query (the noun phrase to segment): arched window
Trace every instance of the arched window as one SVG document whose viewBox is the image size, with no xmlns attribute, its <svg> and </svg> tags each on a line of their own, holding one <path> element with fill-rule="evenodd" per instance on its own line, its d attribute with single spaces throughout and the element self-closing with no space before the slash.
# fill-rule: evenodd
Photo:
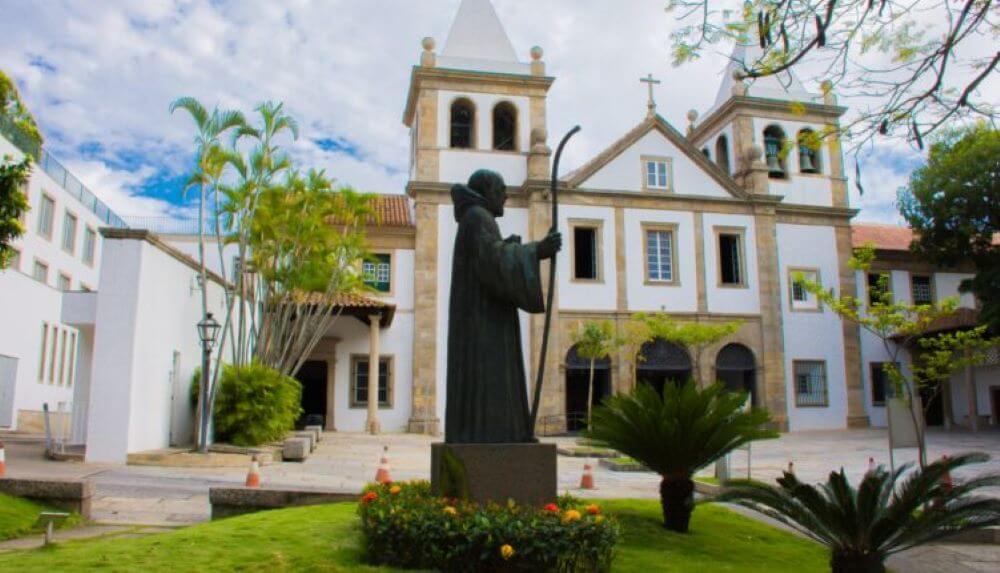
<svg viewBox="0 0 1000 573">
<path fill-rule="evenodd" d="M 725 135 L 720 135 L 717 139 L 715 146 L 716 157 L 716 161 L 719 167 L 727 173 L 730 173 L 728 149 L 728 143 Z"/>
<path fill-rule="evenodd" d="M 820 153 L 821 145 L 821 140 L 812 129 L 805 128 L 799 131 L 797 139 L 799 155 L 799 162 L 800 172 L 805 173 L 821 173 Z"/>
<path fill-rule="evenodd" d="M 685 348 L 661 338 L 657 338 L 642 345 L 637 357 L 636 373 L 638 382 L 648 384 L 660 392 L 666 383 L 682 384 L 692 377 L 692 363 L 690 355 Z"/>
<path fill-rule="evenodd" d="M 473 103 L 469 99 L 462 98 L 453 102 L 451 106 L 450 120 L 451 124 L 450 141 L 450 147 L 455 148 L 471 148 L 475 147 L 474 141 L 475 129 L 475 108 Z"/>
<path fill-rule="evenodd" d="M 731 343 L 722 348 L 717 355 L 715 364 L 716 372 L 716 379 L 723 383 L 731 391 L 739 391 L 748 392 L 751 396 L 751 404 L 757 405 L 756 380 L 756 368 L 754 356 L 748 347 L 735 343 Z"/>
<path fill-rule="evenodd" d="M 704 147 L 701 151 L 702 151 L 703 155 L 708 159 L 711 160 L 711 153 L 708 147 Z"/>
<path fill-rule="evenodd" d="M 508 102 L 501 102 L 496 105 L 493 110 L 492 120 L 493 130 L 493 146 L 494 150 L 512 151 L 516 150 L 517 124 L 517 111 L 515 107 Z"/>
<path fill-rule="evenodd" d="M 774 124 L 765 128 L 764 133 L 765 156 L 770 178 L 785 178 L 787 175 L 784 147 L 785 143 L 785 135 L 782 129 Z"/>
<path fill-rule="evenodd" d="M 578 350 L 578 345 L 574 345 L 568 350 L 565 361 L 565 394 L 566 430 L 572 432 L 587 429 L 588 399 L 592 408 L 601 404 L 604 399 L 612 394 L 611 373 L 611 359 L 607 356 L 597 359 L 592 364 L 591 360 L 580 356 Z M 591 383 L 591 366 L 593 366 L 593 378 Z"/>
</svg>

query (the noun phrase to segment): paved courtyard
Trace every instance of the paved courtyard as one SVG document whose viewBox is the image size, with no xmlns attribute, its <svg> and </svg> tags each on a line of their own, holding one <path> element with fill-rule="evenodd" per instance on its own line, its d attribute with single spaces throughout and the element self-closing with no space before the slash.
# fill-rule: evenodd
<svg viewBox="0 0 1000 573">
<path fill-rule="evenodd" d="M 87 479 L 95 485 L 94 520 L 104 524 L 185 525 L 209 519 L 208 488 L 214 485 L 241 484 L 245 478 L 245 468 L 178 468 L 143 466 L 118 466 L 50 461 L 43 458 L 39 441 L 6 437 L 9 477 L 59 477 Z M 305 463 L 276 463 L 262 468 L 262 484 L 267 485 L 322 487 L 355 492 L 374 477 L 383 446 L 388 446 L 391 477 L 396 480 L 428 479 L 431 438 L 407 434 L 369 435 L 349 433 L 327 433 L 312 456 Z M 823 480 L 830 470 L 842 467 L 854 482 L 867 470 L 869 456 L 879 463 L 889 464 L 885 430 L 874 429 L 788 433 L 778 439 L 755 443 L 750 453 L 752 477 L 768 480 L 778 476 L 791 460 L 800 478 L 813 482 Z M 652 473 L 613 472 L 594 465 L 597 490 L 578 490 L 585 458 L 558 457 L 558 490 L 582 497 L 618 497 L 655 498 L 658 494 L 658 478 Z M 911 551 L 894 559 L 897 571 L 948 571 L 963 572 L 1000 570 L 1000 546 L 946 545 L 932 551 L 923 548 Z M 985 431 L 977 434 L 934 432 L 929 435 L 929 453 L 932 458 L 974 450 L 989 453 L 991 460 L 971 471 L 1000 473 L 1000 431 Z M 734 476 L 746 473 L 747 452 L 735 452 L 732 465 Z M 898 450 L 896 463 L 916 460 L 916 450 Z M 565 446 L 576 443 L 574 438 L 545 439 Z M 989 492 L 1000 497 L 1000 488 Z M 970 469 L 955 477 L 971 475 Z"/>
</svg>

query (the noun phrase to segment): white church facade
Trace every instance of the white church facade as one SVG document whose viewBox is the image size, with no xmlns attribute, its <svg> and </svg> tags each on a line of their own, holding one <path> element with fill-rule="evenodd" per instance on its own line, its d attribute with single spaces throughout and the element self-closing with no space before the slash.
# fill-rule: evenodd
<svg viewBox="0 0 1000 573">
<path fill-rule="evenodd" d="M 640 381 L 656 386 L 701 372 L 705 381 L 717 379 L 751 393 L 754 404 L 768 409 L 779 428 L 790 431 L 884 425 L 886 388 L 877 368 L 886 358 L 876 342 L 792 285 L 792 277 L 801 272 L 842 294 L 864 295 L 869 281 L 846 265 L 855 247 L 872 239 L 898 297 L 957 296 L 959 284 L 973 269 L 935 269 L 908 258 L 902 229 L 853 224 L 839 142 L 829 138 L 818 150 L 796 142 L 836 126 L 843 112 L 832 93 L 812 94 L 793 77 L 737 82 L 728 73 L 711 108 L 679 130 L 657 114 L 652 97 L 645 116 L 607 149 L 559 178 L 559 230 L 563 235 L 538 431 L 550 435 L 578 429 L 587 398 L 585 366 L 572 348 L 571 333 L 587 320 L 610 320 L 618 330 L 637 312 L 665 312 L 679 321 L 742 322 L 735 335 L 698 355 L 664 341 L 652 341 L 643 350 L 644 361 L 621 351 L 598 363 L 596 399 L 631 388 L 633 365 Z M 552 135 L 546 121 L 546 94 L 556 78 L 546 75 L 542 49 L 532 48 L 521 61 L 488 0 L 464 0 L 441 51 L 429 37 L 411 74 L 403 120 L 411 140 L 409 180 L 404 193 L 379 196 L 380 224 L 367 228 L 372 250 L 379 258 L 364 269 L 379 294 L 351 301 L 351 315 L 339 318 L 300 372 L 307 414 L 320 417 L 330 431 L 364 431 L 370 421 L 368 398 L 377 395 L 380 431 L 439 434 L 443 431 L 450 271 L 456 228 L 449 188 L 482 167 L 499 172 L 507 182 L 509 198 L 500 232 L 538 241 L 551 227 L 549 185 Z M 50 247 L 33 219 L 49 211 L 40 201 L 61 191 L 60 183 L 37 169 L 28 190 L 32 209 L 19 267 L 0 272 L 0 356 L 16 364 L 16 376 L 0 375 L 0 427 L 35 430 L 42 403 L 67 402 L 75 441 L 86 444 L 88 460 L 124 461 L 127 453 L 179 444 L 190 438 L 190 404 L 181 398 L 198 359 L 194 324 L 199 320 L 191 236 L 104 224 L 81 213 L 78 229 L 112 227 L 99 233 L 92 271 L 66 261 L 75 279 L 62 292 L 33 274 L 26 262 Z M 961 424 L 972 408 L 983 422 L 997 424 L 1000 371 L 995 363 L 953 380 L 945 398 L 945 423 Z M 75 335 L 76 366 L 63 386 L 48 381 L 53 350 L 39 336 L 49 324 Z M 529 389 L 537 369 L 544 315 L 520 315 Z M 374 355 L 379 359 L 378 391 L 369 393 L 369 365 Z M 219 304 L 227 278 L 215 275 L 210 285 Z M 975 301 L 963 294 L 962 305 L 974 314 Z"/>
</svg>

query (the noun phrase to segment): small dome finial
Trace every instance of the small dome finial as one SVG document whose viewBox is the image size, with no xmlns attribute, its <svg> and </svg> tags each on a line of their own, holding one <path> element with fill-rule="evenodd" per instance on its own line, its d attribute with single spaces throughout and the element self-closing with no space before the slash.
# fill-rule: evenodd
<svg viewBox="0 0 1000 573">
<path fill-rule="evenodd" d="M 424 50 L 429 52 L 434 50 L 436 44 L 433 37 L 428 36 L 421 39 L 421 44 Z"/>
<path fill-rule="evenodd" d="M 698 117 L 698 111 L 694 109 L 690 109 L 687 113 L 686 116 L 689 122 L 692 123 L 696 122 L 696 121 Z"/>
<path fill-rule="evenodd" d="M 530 55 L 533 61 L 537 61 L 541 60 L 541 59 L 544 54 L 543 49 L 538 45 L 532 47 L 530 51 Z"/>
</svg>

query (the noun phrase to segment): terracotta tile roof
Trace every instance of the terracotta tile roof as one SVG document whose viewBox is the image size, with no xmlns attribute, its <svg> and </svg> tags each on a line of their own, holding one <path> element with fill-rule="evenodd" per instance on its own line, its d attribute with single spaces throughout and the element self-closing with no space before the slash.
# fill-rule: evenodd
<svg viewBox="0 0 1000 573">
<path fill-rule="evenodd" d="M 353 316 L 365 322 L 370 315 L 377 311 L 380 316 L 380 323 L 382 327 L 390 326 L 394 317 L 396 305 L 388 301 L 358 293 L 341 293 L 336 297 L 334 306 L 339 307 L 341 315 Z M 308 304 L 322 304 L 324 300 L 324 293 L 311 292 L 307 293 L 298 292 L 296 296 L 296 302 Z"/>
<path fill-rule="evenodd" d="M 971 329 L 979 325 L 979 311 L 968 307 L 961 307 L 956 309 L 950 314 L 939 317 L 930 323 L 922 332 L 920 336 L 927 336 L 941 333 Z M 900 341 L 903 337 L 898 334 L 891 337 L 893 340 Z"/>
<path fill-rule="evenodd" d="M 870 242 L 875 244 L 876 248 L 880 250 L 903 251 L 908 251 L 915 234 L 909 227 L 878 224 L 853 224 L 851 228 L 852 232 L 852 247 L 858 248 Z"/>
<path fill-rule="evenodd" d="M 368 224 L 383 227 L 412 227 L 414 225 L 407 196 L 400 194 L 381 194 L 376 196 L 375 203 L 375 211 L 378 218 L 369 218 Z"/>
</svg>

